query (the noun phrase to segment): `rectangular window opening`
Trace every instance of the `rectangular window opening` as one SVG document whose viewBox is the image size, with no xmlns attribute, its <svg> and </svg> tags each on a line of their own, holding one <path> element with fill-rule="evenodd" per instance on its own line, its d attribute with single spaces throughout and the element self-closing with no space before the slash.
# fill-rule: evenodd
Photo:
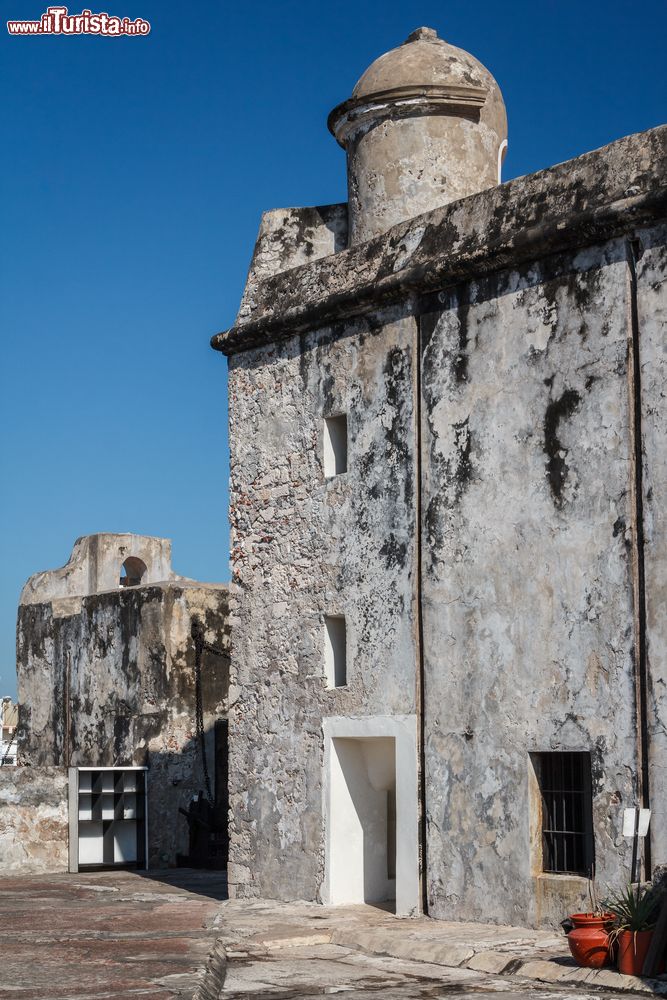
<svg viewBox="0 0 667 1000">
<path fill-rule="evenodd" d="M 331 615 L 324 618 L 325 626 L 325 669 L 328 686 L 332 688 L 345 686 L 347 682 L 346 657 L 346 628 L 345 617 L 341 615 Z"/>
<path fill-rule="evenodd" d="M 592 811 L 592 783 L 590 754 L 586 752 L 545 752 L 531 755 L 541 797 L 542 837 L 542 868 L 545 873 L 578 875 L 591 878 L 594 871 L 594 841 Z"/>
<path fill-rule="evenodd" d="M 324 474 L 328 478 L 347 472 L 348 465 L 347 444 L 347 414 L 341 414 L 324 419 Z"/>
</svg>

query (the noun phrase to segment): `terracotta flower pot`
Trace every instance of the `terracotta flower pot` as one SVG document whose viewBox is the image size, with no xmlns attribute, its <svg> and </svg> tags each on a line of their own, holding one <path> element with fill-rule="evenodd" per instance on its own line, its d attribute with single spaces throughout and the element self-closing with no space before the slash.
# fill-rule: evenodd
<svg viewBox="0 0 667 1000">
<path fill-rule="evenodd" d="M 572 914 L 570 918 L 574 924 L 574 928 L 567 935 L 569 947 L 572 955 L 579 966 L 590 968 L 600 968 L 611 963 L 609 939 L 607 928 L 614 919 L 612 914 Z"/>
<path fill-rule="evenodd" d="M 618 932 L 618 966 L 619 972 L 628 975 L 641 976 L 643 967 L 653 934 L 653 930 L 636 931 L 622 930 Z"/>
</svg>

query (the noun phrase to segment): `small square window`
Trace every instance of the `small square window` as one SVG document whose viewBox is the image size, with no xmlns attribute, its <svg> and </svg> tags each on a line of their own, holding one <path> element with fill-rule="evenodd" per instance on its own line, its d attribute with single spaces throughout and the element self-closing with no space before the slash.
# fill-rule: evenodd
<svg viewBox="0 0 667 1000">
<path fill-rule="evenodd" d="M 559 874 L 571 874 L 591 877 L 594 869 L 594 841 L 592 815 L 592 786 L 590 754 L 586 752 L 546 752 L 533 754 L 532 759 L 541 797 L 542 835 L 542 867 L 544 872 Z"/>
<path fill-rule="evenodd" d="M 341 414 L 324 419 L 324 474 L 328 478 L 347 472 L 347 414 Z"/>
<path fill-rule="evenodd" d="M 341 615 L 331 615 L 324 618 L 325 628 L 325 670 L 328 686 L 332 688 L 345 686 L 347 682 L 346 671 L 346 628 L 345 617 Z"/>
</svg>

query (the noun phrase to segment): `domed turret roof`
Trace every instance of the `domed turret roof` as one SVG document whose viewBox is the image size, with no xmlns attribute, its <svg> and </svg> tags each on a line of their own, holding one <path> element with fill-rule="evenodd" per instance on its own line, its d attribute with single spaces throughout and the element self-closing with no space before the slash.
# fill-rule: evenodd
<svg viewBox="0 0 667 1000">
<path fill-rule="evenodd" d="M 328 119 L 329 128 L 341 145 L 345 145 L 347 130 L 364 116 L 378 117 L 378 101 L 387 106 L 379 118 L 395 115 L 461 113 L 461 108 L 477 112 L 480 121 L 494 130 L 503 139 L 507 134 L 507 119 L 501 91 L 491 73 L 471 54 L 440 39 L 433 28 L 421 27 L 412 32 L 403 44 L 378 57 L 362 75 L 348 100 L 334 108 Z"/>
<path fill-rule="evenodd" d="M 434 29 L 422 27 L 411 33 L 403 44 L 376 59 L 360 78 L 352 93 L 353 98 L 366 97 L 391 90 L 418 87 L 436 87 L 489 88 L 489 79 L 496 83 L 483 65 L 469 53 L 440 39 Z"/>
</svg>

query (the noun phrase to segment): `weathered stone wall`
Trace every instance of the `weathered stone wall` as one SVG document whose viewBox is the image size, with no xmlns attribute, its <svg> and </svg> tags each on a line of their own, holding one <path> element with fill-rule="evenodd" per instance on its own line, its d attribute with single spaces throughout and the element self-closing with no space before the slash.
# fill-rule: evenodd
<svg viewBox="0 0 667 1000">
<path fill-rule="evenodd" d="M 626 843 L 620 835 L 623 808 L 634 801 L 637 772 L 633 650 L 631 451 L 627 357 L 628 279 L 625 241 L 614 242 L 466 284 L 430 300 L 420 320 L 422 331 L 423 632 L 425 671 L 429 899 L 434 916 L 555 924 L 564 910 L 586 901 L 586 880 L 541 875 L 529 754 L 545 750 L 587 750 L 592 752 L 597 872 L 602 886 L 618 885 L 627 874 Z M 232 784 L 233 844 L 230 883 L 236 893 L 315 897 L 322 875 L 320 722 L 325 716 L 412 712 L 417 673 L 414 606 L 416 431 L 414 426 L 415 320 L 406 314 L 391 325 L 380 315 L 366 329 L 358 323 L 311 335 L 233 357 L 230 372 L 231 402 L 235 708 L 232 716 L 233 768 L 245 781 Z M 322 615 L 328 610 L 348 613 L 354 691 L 327 691 L 323 682 Z M 340 480 L 322 481 L 321 426 L 327 412 L 349 411 L 349 472 Z M 295 657 L 294 676 L 256 687 L 258 664 Z M 405 374 L 399 381 L 386 379 L 394 366 Z M 401 647 L 381 639 L 403 634 Z"/>
<path fill-rule="evenodd" d="M 77 538 L 67 564 L 61 568 L 37 573 L 29 578 L 21 593 L 20 604 L 41 603 L 58 599 L 78 598 L 84 595 L 117 590 L 123 565 L 128 556 L 141 561 L 145 567 L 143 584 L 187 579 L 173 572 L 171 565 L 171 543 L 169 539 L 131 534 L 99 533 Z"/>
<path fill-rule="evenodd" d="M 323 879 L 322 786 L 324 716 L 407 715 L 415 712 L 414 558 L 415 506 L 414 320 L 397 309 L 369 323 L 350 324 L 291 339 L 277 352 L 269 347 L 238 356 L 230 362 L 232 574 L 232 686 L 230 724 L 230 803 L 233 816 L 229 872 L 230 894 L 316 899 Z M 324 614 L 345 614 L 348 634 L 348 686 L 328 690 L 324 670 Z M 324 417 L 344 411 L 348 416 L 348 473 L 325 480 L 322 464 Z"/>
<path fill-rule="evenodd" d="M 185 583 L 172 583 L 113 591 L 77 599 L 74 609 L 62 602 L 24 605 L 19 608 L 17 652 L 20 717 L 20 764 L 91 766 L 147 765 L 149 769 L 149 863 L 153 866 L 175 863 L 177 852 L 187 853 L 187 826 L 177 809 L 187 806 L 193 794 L 204 789 L 200 749 L 195 737 L 195 705 L 193 621 L 202 622 L 205 641 L 225 653 L 221 657 L 205 651 L 202 655 L 202 692 L 211 781 L 214 777 L 213 725 L 216 718 L 226 716 L 229 678 L 227 588 Z"/>
<path fill-rule="evenodd" d="M 0 772 L 0 869 L 3 873 L 52 872 L 66 871 L 68 866 L 68 777 L 66 767 L 1 767 Z"/>
<path fill-rule="evenodd" d="M 667 225 L 638 231 L 636 248 L 637 312 L 641 390 L 641 424 L 643 448 L 643 501 L 648 673 L 648 715 L 653 864 L 667 865 L 667 502 Z"/>
<path fill-rule="evenodd" d="M 628 845 L 621 835 L 622 808 L 636 802 L 640 767 L 636 689 L 645 638 L 648 649 L 649 742 L 654 861 L 664 861 L 665 667 L 665 459 L 664 235 L 635 228 L 665 215 L 665 128 L 656 130 L 398 225 L 381 239 L 256 282 L 235 328 L 213 339 L 230 356 L 230 439 L 232 467 L 234 700 L 231 723 L 234 748 L 233 811 L 231 883 L 233 894 L 315 898 L 322 882 L 322 719 L 413 713 L 419 680 L 420 614 L 425 685 L 427 884 L 431 912 L 436 916 L 552 925 L 585 900 L 585 879 L 541 874 L 538 794 L 530 755 L 544 750 L 588 750 L 592 759 L 597 873 L 602 891 L 628 878 Z M 323 681 L 322 616 L 328 610 L 348 613 L 350 690 L 328 691 Z M 349 409 L 349 466 L 346 476 L 327 483 L 321 471 L 321 426 L 326 413 Z M 641 243 L 634 281 L 630 243 Z M 639 344 L 641 387 L 631 363 Z M 417 361 L 417 313 L 423 353 Z M 415 526 L 421 508 L 421 551 Z M 389 383 L 391 370 L 406 374 Z"/>
<path fill-rule="evenodd" d="M 244 292 L 245 308 L 232 328 L 212 337 L 212 347 L 229 354 L 289 338 L 295 332 L 302 332 L 372 313 L 385 304 L 408 300 L 417 292 L 435 291 L 518 263 L 527 265 L 558 250 L 585 247 L 663 218 L 667 212 L 667 125 L 618 140 L 605 147 L 531 175 L 524 176 L 401 223 L 384 236 L 282 273 L 280 267 Z"/>
<path fill-rule="evenodd" d="M 303 264 L 324 258 L 342 250 L 348 245 L 348 222 L 347 203 L 333 205 L 299 208 L 276 209 L 268 211 L 263 214 L 248 274 L 245 291 L 239 310 L 239 316 L 252 317 L 254 306 L 252 292 L 259 282 L 272 274 L 280 273 Z"/>
<path fill-rule="evenodd" d="M 631 420 L 627 370 L 628 268 L 623 240 L 605 246 L 547 260 L 458 287 L 441 295 L 442 309 L 422 317 L 423 377 L 424 640 L 426 699 L 429 895 L 434 916 L 556 924 L 577 891 L 576 881 L 542 874 L 538 843 L 531 843 L 531 816 L 540 806 L 530 796 L 530 752 L 561 750 L 592 752 L 597 875 L 602 886 L 618 885 L 628 876 L 627 846 L 621 835 L 623 807 L 634 803 L 637 775 L 633 650 L 634 646 L 632 572 L 633 533 Z M 586 880 L 577 887 L 585 899 Z"/>
</svg>

